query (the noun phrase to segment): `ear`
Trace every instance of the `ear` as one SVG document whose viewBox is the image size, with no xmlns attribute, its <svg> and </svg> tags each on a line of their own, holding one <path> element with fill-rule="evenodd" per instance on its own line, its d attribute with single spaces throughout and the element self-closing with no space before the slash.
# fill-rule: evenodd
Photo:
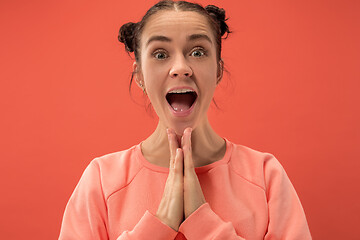
<svg viewBox="0 0 360 240">
<path fill-rule="evenodd" d="M 217 74 L 217 85 L 221 82 L 223 75 L 224 67 L 224 63 L 222 59 L 220 59 L 218 63 Z"/>
<path fill-rule="evenodd" d="M 137 62 L 135 61 L 133 64 L 133 75 L 136 83 L 144 92 L 145 88 L 145 87 L 142 75 L 140 70 L 139 70 L 140 68 Z"/>
</svg>

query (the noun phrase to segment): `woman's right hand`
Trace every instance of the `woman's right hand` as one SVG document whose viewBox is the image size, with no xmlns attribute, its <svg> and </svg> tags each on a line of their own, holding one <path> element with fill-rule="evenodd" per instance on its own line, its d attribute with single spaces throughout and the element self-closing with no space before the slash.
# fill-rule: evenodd
<svg viewBox="0 0 360 240">
<path fill-rule="evenodd" d="M 178 142 L 176 138 L 176 134 L 173 129 L 168 129 L 167 132 L 170 150 L 170 163 L 169 174 L 165 186 L 162 199 L 161 199 L 156 215 L 156 217 L 176 231 L 178 231 L 180 225 L 184 219 L 184 193 L 183 164 L 183 151 L 179 146 Z"/>
</svg>

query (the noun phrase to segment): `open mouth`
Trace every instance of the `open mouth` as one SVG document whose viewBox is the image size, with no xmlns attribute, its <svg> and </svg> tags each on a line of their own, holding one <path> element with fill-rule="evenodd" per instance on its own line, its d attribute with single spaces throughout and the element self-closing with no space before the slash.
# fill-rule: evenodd
<svg viewBox="0 0 360 240">
<path fill-rule="evenodd" d="M 195 102 L 197 98 L 197 94 L 195 91 L 187 90 L 181 90 L 177 91 L 172 91 L 168 93 L 167 92 L 166 98 L 170 106 L 177 112 L 183 112 L 189 110 Z"/>
</svg>

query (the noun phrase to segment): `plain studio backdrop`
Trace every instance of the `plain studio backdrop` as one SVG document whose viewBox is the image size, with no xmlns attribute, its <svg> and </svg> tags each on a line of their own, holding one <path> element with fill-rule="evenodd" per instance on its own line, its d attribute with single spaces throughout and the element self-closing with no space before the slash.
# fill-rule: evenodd
<svg viewBox="0 0 360 240">
<path fill-rule="evenodd" d="M 128 89 L 133 60 L 125 53 L 124 46 L 117 41 L 117 32 L 122 24 L 129 21 L 139 21 L 147 9 L 156 2 L 147 0 L 119 1 L 24 1 L 0 1 L 0 77 L 1 81 L 0 96 L 1 112 L 0 239 L 57 239 L 63 214 L 67 202 L 85 168 L 93 158 L 109 153 L 126 149 L 145 139 L 155 128 L 157 121 L 156 113 L 145 110 L 147 102 L 139 88 L 134 83 L 131 98 Z M 360 94 L 360 2 L 343 0 L 264 1 L 236 0 L 197 1 L 205 5 L 214 4 L 224 8 L 227 12 L 232 33 L 223 45 L 223 57 L 227 71 L 215 95 L 219 110 L 212 104 L 209 111 L 209 118 L 215 130 L 222 136 L 236 143 L 274 154 L 286 170 L 302 202 L 314 239 L 358 239 L 360 183 L 360 116 L 359 112 Z"/>
</svg>

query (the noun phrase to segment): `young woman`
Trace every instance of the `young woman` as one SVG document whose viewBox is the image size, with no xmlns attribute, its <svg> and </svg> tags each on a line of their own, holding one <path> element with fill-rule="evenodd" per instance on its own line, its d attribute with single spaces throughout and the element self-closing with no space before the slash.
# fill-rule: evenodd
<svg viewBox="0 0 360 240">
<path fill-rule="evenodd" d="M 224 10 L 214 6 L 202 7 L 194 3 L 184 2 L 162 1 L 153 6 L 138 23 L 129 23 L 122 26 L 119 35 L 119 40 L 124 43 L 128 52 L 134 52 L 133 77 L 138 85 L 148 97 L 159 119 L 157 128 L 147 139 L 127 150 L 116 152 L 94 159 L 85 170 L 66 207 L 59 239 L 152 239 L 156 240 L 167 239 L 311 239 L 303 208 L 291 183 L 282 167 L 273 155 L 257 151 L 244 146 L 235 144 L 217 134 L 210 125 L 206 115 L 215 90 L 222 78 L 223 70 L 223 62 L 221 58 L 221 37 L 229 33 Z"/>
</svg>

